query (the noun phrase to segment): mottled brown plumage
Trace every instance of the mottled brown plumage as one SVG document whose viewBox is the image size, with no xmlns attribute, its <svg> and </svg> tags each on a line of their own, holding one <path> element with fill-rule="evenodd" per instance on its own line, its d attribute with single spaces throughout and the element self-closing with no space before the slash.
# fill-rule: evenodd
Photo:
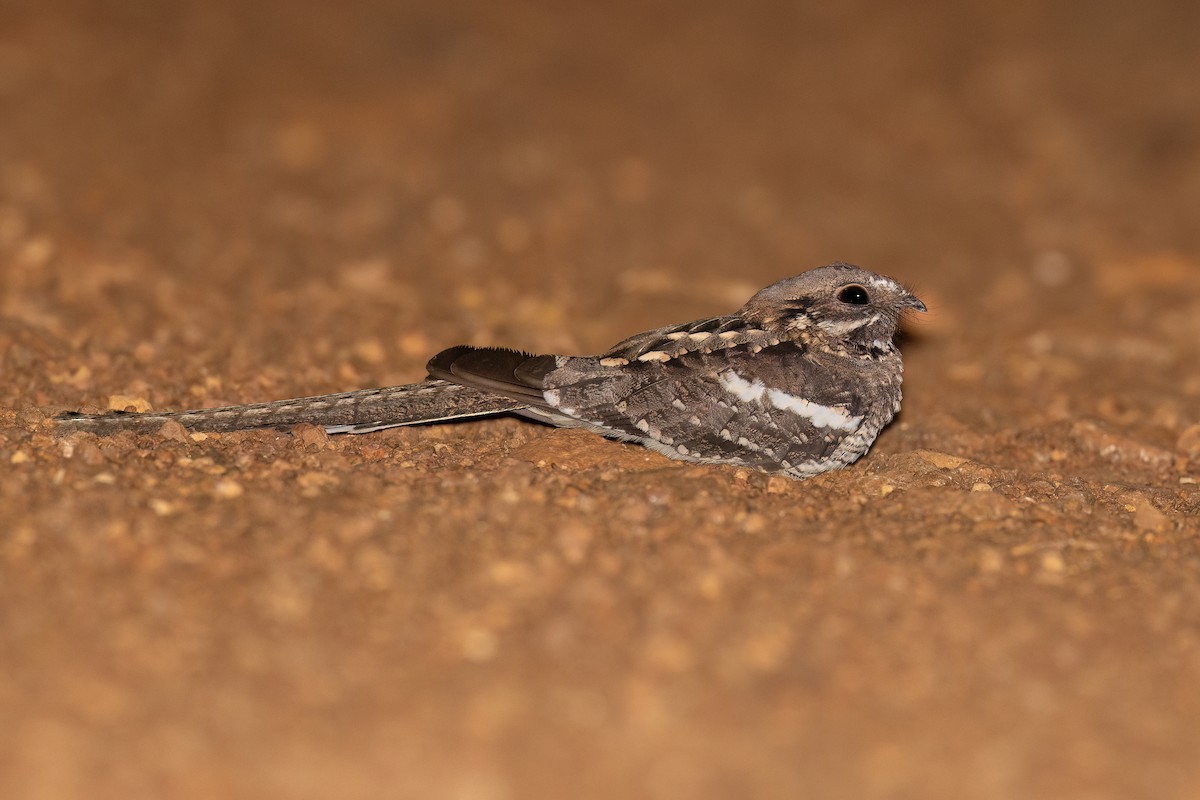
<svg viewBox="0 0 1200 800">
<path fill-rule="evenodd" d="M 60 428 L 105 433 L 128 429 L 151 429 L 173 419 L 194 430 L 220 431 L 310 423 L 324 425 L 330 433 L 365 432 L 390 427 L 510 412 L 559 426 L 582 427 L 612 438 L 634 441 L 676 459 L 740 465 L 801 478 L 847 465 L 863 455 L 900 406 L 902 362 L 893 340 L 903 311 L 925 309 L 921 301 L 893 280 L 851 265 L 835 263 L 765 287 L 735 313 L 652 330 L 627 338 L 602 355 L 585 357 L 534 355 L 498 348 L 455 347 L 438 354 L 428 364 L 430 379 L 419 384 L 276 402 L 196 411 L 138 414 L 62 415 Z"/>
</svg>

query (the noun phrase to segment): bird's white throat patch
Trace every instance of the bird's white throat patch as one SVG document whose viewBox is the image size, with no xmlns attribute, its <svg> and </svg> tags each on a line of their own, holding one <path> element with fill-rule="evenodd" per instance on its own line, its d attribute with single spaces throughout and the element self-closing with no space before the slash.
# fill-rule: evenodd
<svg viewBox="0 0 1200 800">
<path fill-rule="evenodd" d="M 743 402 L 766 402 L 778 409 L 790 412 L 806 418 L 816 427 L 845 431 L 853 431 L 861 424 L 863 417 L 851 415 L 844 408 L 819 404 L 777 389 L 769 388 L 759 380 L 747 381 L 731 369 L 718 375 L 719 384 L 726 390 Z"/>
</svg>

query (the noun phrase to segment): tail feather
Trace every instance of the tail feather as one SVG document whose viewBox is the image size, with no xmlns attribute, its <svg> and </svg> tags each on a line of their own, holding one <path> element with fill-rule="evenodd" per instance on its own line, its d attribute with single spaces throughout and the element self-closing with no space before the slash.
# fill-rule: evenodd
<svg viewBox="0 0 1200 800">
<path fill-rule="evenodd" d="M 72 412 L 59 415 L 57 422 L 59 432 L 84 431 L 107 435 L 127 430 L 138 432 L 154 431 L 169 421 L 175 421 L 192 430 L 202 432 L 223 432 L 261 428 L 284 427 L 304 423 L 322 425 L 331 433 L 360 433 L 392 427 L 504 413 L 524 409 L 527 403 L 482 390 L 441 380 L 428 380 L 422 383 L 254 404 L 175 412 L 83 414 Z"/>
</svg>

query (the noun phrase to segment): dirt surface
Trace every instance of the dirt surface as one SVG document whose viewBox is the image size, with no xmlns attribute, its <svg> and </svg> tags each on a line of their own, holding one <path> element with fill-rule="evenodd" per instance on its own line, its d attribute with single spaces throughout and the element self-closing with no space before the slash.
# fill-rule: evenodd
<svg viewBox="0 0 1200 800">
<path fill-rule="evenodd" d="M 859 4 L 731 3 L 29 2 L 0 6 L 0 797 L 11 798 L 835 798 L 1192 798 L 1200 792 L 1200 4 L 994 4 Z M 463 342 L 592 353 L 637 330 L 731 310 L 771 281 L 836 259 L 857 262 L 915 285 L 932 310 L 905 338 L 905 411 L 858 466 L 804 482 L 674 463 L 640 449 L 509 419 L 333 438 L 314 428 L 192 437 L 172 426 L 157 435 L 54 438 L 48 417 L 65 408 L 212 406 L 411 382 L 438 348 Z"/>
</svg>

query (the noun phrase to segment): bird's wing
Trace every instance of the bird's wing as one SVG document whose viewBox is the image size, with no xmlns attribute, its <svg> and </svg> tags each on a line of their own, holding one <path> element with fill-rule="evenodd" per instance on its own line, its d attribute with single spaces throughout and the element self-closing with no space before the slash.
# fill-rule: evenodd
<svg viewBox="0 0 1200 800">
<path fill-rule="evenodd" d="M 441 351 L 428 362 L 427 369 L 431 377 L 475 388 L 525 402 L 534 407 L 548 407 L 542 393 L 542 383 L 545 375 L 556 367 L 556 356 L 539 355 L 503 348 L 474 347 L 463 345 Z"/>
<path fill-rule="evenodd" d="M 494 392 L 515 399 L 526 400 L 534 407 L 550 408 L 543 396 L 545 376 L 571 359 L 565 356 L 536 355 L 514 349 L 461 345 L 440 352 L 428 362 L 427 369 L 431 377 Z M 600 367 L 611 368 L 646 362 L 664 362 L 693 353 L 709 353 L 743 346 L 749 353 L 780 343 L 764 331 L 756 329 L 737 314 L 709 318 L 647 331 L 625 339 L 594 359 Z"/>
<path fill-rule="evenodd" d="M 676 458 L 733 463 L 761 467 L 785 468 L 829 457 L 846 437 L 857 432 L 870 406 L 870 386 L 826 365 L 795 342 L 768 345 L 747 344 L 605 366 L 606 357 L 566 359 L 543 378 L 545 398 L 556 410 L 612 437 L 635 439 Z"/>
<path fill-rule="evenodd" d="M 669 359 L 691 352 L 710 352 L 743 346 L 759 348 L 779 344 L 779 340 L 748 322 L 738 313 L 701 319 L 647 331 L 621 341 L 598 357 L 610 366 L 619 366 L 621 362 L 652 361 Z"/>
</svg>

